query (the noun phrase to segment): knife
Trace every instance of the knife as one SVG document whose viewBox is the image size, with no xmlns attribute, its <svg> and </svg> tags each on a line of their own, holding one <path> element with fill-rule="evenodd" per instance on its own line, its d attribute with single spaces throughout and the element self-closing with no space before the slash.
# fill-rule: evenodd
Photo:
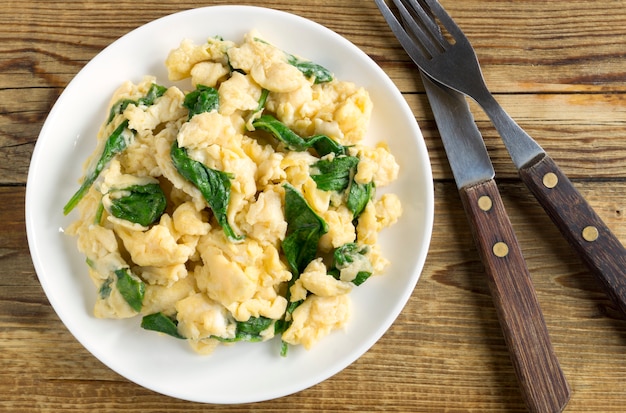
<svg viewBox="0 0 626 413">
<path fill-rule="evenodd" d="M 488 282 L 496 311 L 526 405 L 531 412 L 561 412 L 569 400 L 570 388 L 555 354 L 531 278 L 516 237 L 495 183 L 495 173 L 481 135 L 475 123 L 464 95 L 433 81 L 420 70 L 424 85 L 475 241 L 488 278 Z"/>
</svg>

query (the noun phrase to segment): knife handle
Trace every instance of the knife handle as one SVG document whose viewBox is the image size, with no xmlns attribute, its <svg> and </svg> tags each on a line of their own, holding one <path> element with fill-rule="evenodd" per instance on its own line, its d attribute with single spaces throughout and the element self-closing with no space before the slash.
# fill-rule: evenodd
<svg viewBox="0 0 626 413">
<path fill-rule="evenodd" d="M 549 156 L 545 155 L 537 161 L 519 170 L 520 177 L 546 211 L 549 216 L 600 282 L 606 293 L 622 312 L 626 316 L 626 249 L 582 196 L 575 188 L 567 177 Z"/>
<path fill-rule="evenodd" d="M 543 315 L 538 302 L 531 278 L 511 224 L 499 194 L 495 180 L 491 180 L 460 189 L 460 194 L 488 279 L 492 297 L 524 399 L 530 412 L 560 412 L 568 402 L 570 395 L 570 389 L 553 349 Z"/>
</svg>

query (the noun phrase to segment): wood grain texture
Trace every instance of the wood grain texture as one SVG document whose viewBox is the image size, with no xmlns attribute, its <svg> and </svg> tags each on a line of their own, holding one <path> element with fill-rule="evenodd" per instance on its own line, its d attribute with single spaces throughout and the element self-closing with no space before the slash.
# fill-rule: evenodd
<svg viewBox="0 0 626 413">
<path fill-rule="evenodd" d="M 626 319 L 626 249 L 589 204 L 576 189 L 571 182 L 549 156 L 544 156 L 537 161 L 523 167 L 520 171 L 520 177 L 546 211 L 548 215 L 577 252 L 604 288 L 607 294 L 621 311 Z"/>
<path fill-rule="evenodd" d="M 560 412 L 564 409 L 570 398 L 570 389 L 554 351 L 532 280 L 516 235 L 499 194 L 497 183 L 493 179 L 474 185 L 463 187 L 460 191 L 460 195 L 481 260 L 485 269 L 492 298 L 520 387 L 521 393 L 529 411 L 539 413 Z"/>
<path fill-rule="evenodd" d="M 230 2 L 119 0 L 115 2 L 7 0 L 0 9 L 0 267 L 0 411 L 20 413 L 98 411 L 143 412 L 349 411 L 456 412 L 521 412 L 525 410 L 485 276 L 419 77 L 372 2 L 316 0 L 276 0 L 239 2 L 293 12 L 327 26 L 356 44 L 379 64 L 402 91 L 422 129 L 429 152 L 435 183 L 436 218 L 430 251 L 422 276 L 404 311 L 383 338 L 358 361 L 325 382 L 294 395 L 267 402 L 236 406 L 199 405 L 169 398 L 141 388 L 114 373 L 87 352 L 69 333 L 48 303 L 32 266 L 25 233 L 24 198 L 30 157 L 45 118 L 64 88 L 86 63 L 115 39 L 151 20 L 189 8 Z M 551 155 L 622 243 L 626 242 L 626 52 L 626 0 L 568 0 L 511 2 L 507 0 L 440 0 L 475 45 L 487 82 L 503 106 Z M 493 160 L 500 192 L 528 265 L 555 351 L 573 391 L 566 412 L 622 412 L 626 403 L 626 323 L 579 258 L 517 176 L 504 148 L 484 114 L 472 103 L 472 108 Z"/>
</svg>

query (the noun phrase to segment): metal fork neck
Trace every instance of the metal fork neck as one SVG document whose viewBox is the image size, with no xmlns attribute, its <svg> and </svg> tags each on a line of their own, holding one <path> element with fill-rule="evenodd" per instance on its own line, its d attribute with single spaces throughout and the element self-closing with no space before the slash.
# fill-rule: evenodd
<svg viewBox="0 0 626 413">
<path fill-rule="evenodd" d="M 501 137 L 517 169 L 521 169 L 531 161 L 544 153 L 544 151 L 508 114 L 490 93 L 480 94 L 480 100 L 475 99 L 489 117 L 495 128 Z"/>
</svg>

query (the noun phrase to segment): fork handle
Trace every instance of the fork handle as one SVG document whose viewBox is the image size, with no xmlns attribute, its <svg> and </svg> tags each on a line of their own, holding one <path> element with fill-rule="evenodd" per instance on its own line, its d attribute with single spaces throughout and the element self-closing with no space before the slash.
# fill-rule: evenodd
<svg viewBox="0 0 626 413">
<path fill-rule="evenodd" d="M 491 293 L 504 336 L 522 392 L 528 408 L 532 412 L 560 412 L 568 402 L 570 395 L 570 390 L 553 349 L 543 315 L 538 302 L 531 278 L 511 224 L 499 194 L 496 182 L 492 179 L 475 185 L 461 188 L 459 192 L 488 278 Z"/>
<path fill-rule="evenodd" d="M 626 315 L 626 249 L 611 231 L 556 164 L 550 156 L 546 155 L 519 170 L 521 178 L 565 237 L 581 257 L 592 272 L 600 281 L 606 293 L 622 312 L 622 316 Z"/>
</svg>

